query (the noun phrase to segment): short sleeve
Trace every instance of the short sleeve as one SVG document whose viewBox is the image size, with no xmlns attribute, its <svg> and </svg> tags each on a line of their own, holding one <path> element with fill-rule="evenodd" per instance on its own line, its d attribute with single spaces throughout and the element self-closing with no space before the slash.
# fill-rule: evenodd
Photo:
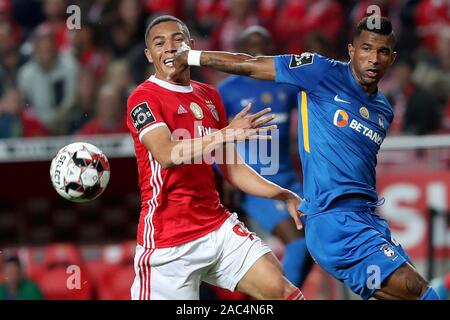
<svg viewBox="0 0 450 320">
<path fill-rule="evenodd" d="M 275 65 L 275 81 L 279 83 L 283 83 L 297 86 L 307 91 L 312 91 L 331 68 L 335 65 L 335 61 L 326 58 L 315 53 L 309 53 L 307 52 L 300 55 L 280 55 L 274 57 Z"/>
<path fill-rule="evenodd" d="M 140 142 L 144 134 L 160 126 L 166 125 L 162 115 L 160 102 L 156 99 L 153 99 L 151 96 L 141 92 L 138 93 L 134 92 L 129 97 L 127 101 L 127 126 L 131 133 L 138 135 Z"/>
</svg>

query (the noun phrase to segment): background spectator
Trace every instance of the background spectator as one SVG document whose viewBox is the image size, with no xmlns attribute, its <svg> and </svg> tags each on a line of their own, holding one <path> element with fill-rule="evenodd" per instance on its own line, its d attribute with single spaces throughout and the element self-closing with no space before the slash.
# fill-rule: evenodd
<svg viewBox="0 0 450 320">
<path fill-rule="evenodd" d="M 60 133 L 64 130 L 63 126 L 67 114 L 74 103 L 76 88 L 76 84 L 78 73 L 78 66 L 74 58 L 69 54 L 59 53 L 53 32 L 44 26 L 38 29 L 33 42 L 34 46 L 32 59 L 28 62 L 19 70 L 18 79 L 18 84 L 19 88 L 41 121 L 48 126 L 52 133 Z"/>
<path fill-rule="evenodd" d="M 48 135 L 48 130 L 33 113 L 30 109 L 25 108 L 24 102 L 19 92 L 16 88 L 11 87 L 6 89 L 1 99 L 0 108 L 0 138 L 13 138 L 39 136 L 44 136 Z"/>
<path fill-rule="evenodd" d="M 98 81 L 101 81 L 103 76 L 104 76 L 110 59 L 110 55 L 107 51 L 103 49 L 100 39 L 100 31 L 96 24 L 86 21 L 81 29 L 76 29 L 72 31 L 71 38 L 71 52 L 78 61 L 81 66 L 92 69 Z"/>
<path fill-rule="evenodd" d="M 67 118 L 66 132 L 69 134 L 73 134 L 77 131 L 94 116 L 95 112 L 96 98 L 98 83 L 93 70 L 89 68 L 82 68 L 80 71 L 76 89 L 77 91 L 74 106 L 69 112 Z"/>
<path fill-rule="evenodd" d="M 335 49 L 339 40 L 339 36 L 343 29 L 343 9 L 341 5 L 338 1 L 330 0 L 321 0 L 317 1 L 309 0 L 300 1 L 292 0 L 286 0 L 283 4 L 277 15 L 274 25 L 274 37 L 281 52 L 290 52 L 301 53 L 304 49 L 303 45 L 304 37 L 312 32 L 319 32 L 325 36 Z"/>
<path fill-rule="evenodd" d="M 397 49 L 399 53 L 407 53 L 415 67 L 412 71 L 412 83 L 417 86 L 421 97 L 424 91 L 432 95 L 442 120 L 427 123 L 438 123 L 438 129 L 433 125 L 428 129 L 415 130 L 421 111 L 415 107 L 397 111 L 401 115 L 395 120 L 407 123 L 393 127 L 392 133 L 400 134 L 424 132 L 438 132 L 450 130 L 450 72 L 450 13 L 448 1 L 440 0 L 375 0 L 371 1 L 303 0 L 199 0 L 92 0 L 44 0 L 40 1 L 0 0 L 0 98 L 4 87 L 18 86 L 30 107 L 54 136 L 76 132 L 95 112 L 92 108 L 95 98 L 87 104 L 89 94 L 84 79 L 95 89 L 109 82 L 119 88 L 122 99 L 138 83 L 149 77 L 153 72 L 144 55 L 144 32 L 146 25 L 154 16 L 162 14 L 174 14 L 188 22 L 197 49 L 232 50 L 237 36 L 248 26 L 258 24 L 265 26 L 275 35 L 276 43 L 274 52 L 295 53 L 313 51 L 340 60 L 348 60 L 347 46 L 355 21 L 373 12 L 367 9 L 371 5 L 377 5 L 382 14 L 389 16 L 393 23 L 398 40 Z M 215 85 L 226 76 L 206 68 L 192 68 L 192 78 Z M 67 6 L 74 4 L 81 7 L 81 29 L 68 30 L 66 26 Z M 405 68 L 402 64 L 384 87 L 391 87 L 392 98 L 397 97 Z M 83 80 L 77 81 L 79 71 L 84 73 Z M 92 71 L 94 79 L 90 78 L 85 69 Z M 435 118 L 434 110 L 428 117 Z M 392 88 L 397 81 L 397 89 Z"/>
<path fill-rule="evenodd" d="M 2 95 L 3 91 L 6 86 L 16 86 L 18 68 L 19 69 L 26 61 L 26 57 L 19 52 L 20 34 L 7 22 L 0 22 L 0 95 Z"/>
<path fill-rule="evenodd" d="M 116 17 L 110 26 L 108 43 L 112 54 L 114 58 L 120 58 L 125 56 L 141 41 L 143 41 L 143 30 L 145 30 L 145 18 L 143 14 L 143 11 L 138 0 L 118 0 L 116 12 Z"/>
<path fill-rule="evenodd" d="M 390 128 L 390 134 L 397 134 L 404 133 L 421 135 L 432 133 L 439 129 L 441 117 L 441 109 L 437 99 L 431 92 L 413 81 L 412 74 L 414 68 L 414 64 L 412 60 L 408 58 L 400 58 L 392 68 L 390 76 L 390 84 L 385 84 L 384 91 L 386 96 L 394 108 L 395 117 Z"/>
<path fill-rule="evenodd" d="M 426 88 L 432 92 L 441 103 L 445 103 L 450 92 L 450 25 L 440 30 L 439 34 L 436 54 L 432 54 L 429 52 L 419 52 L 423 54 L 419 56 L 419 60 L 413 76 L 416 83 L 421 83 Z"/>
<path fill-rule="evenodd" d="M 125 119 L 124 109 L 119 91 L 112 84 L 105 84 L 100 90 L 98 96 L 97 113 L 94 118 L 83 126 L 79 132 L 79 134 L 84 135 L 100 134 L 123 133 L 128 132 Z"/>
<path fill-rule="evenodd" d="M 55 36 L 57 47 L 60 49 L 67 49 L 69 46 L 69 31 L 66 25 L 66 9 L 70 3 L 66 0 L 43 0 L 43 9 L 45 20 L 39 27 L 45 27 L 51 30 L 51 31 Z"/>
<path fill-rule="evenodd" d="M 4 282 L 0 286 L 0 300 L 42 300 L 43 296 L 38 286 L 31 280 L 25 277 L 22 269 L 20 259 L 16 256 L 12 256 L 7 258 L 3 260 L 3 272 Z"/>
<path fill-rule="evenodd" d="M 125 60 L 114 60 L 109 66 L 106 77 L 105 81 L 110 84 L 114 86 L 118 92 L 121 98 L 123 105 L 126 105 L 126 101 L 128 97 L 130 92 L 134 89 L 135 85 L 132 78 L 130 70 L 129 63 Z"/>
</svg>

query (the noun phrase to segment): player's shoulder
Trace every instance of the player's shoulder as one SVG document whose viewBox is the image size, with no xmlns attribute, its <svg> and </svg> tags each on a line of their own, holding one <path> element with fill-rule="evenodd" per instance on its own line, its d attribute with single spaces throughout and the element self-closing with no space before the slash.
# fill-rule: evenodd
<svg viewBox="0 0 450 320">
<path fill-rule="evenodd" d="M 392 106 L 391 105 L 389 101 L 382 92 L 378 91 L 377 96 L 377 100 L 378 98 L 380 102 L 388 106 Z"/>
<path fill-rule="evenodd" d="M 193 80 L 191 80 L 191 85 L 194 91 L 200 92 L 206 94 L 218 94 L 217 91 L 217 89 L 213 86 L 212 85 L 197 81 Z"/>
<path fill-rule="evenodd" d="M 327 66 L 334 67 L 338 65 L 339 61 L 327 57 L 320 54 L 316 52 L 304 52 L 300 54 L 286 54 L 275 56 L 275 60 L 284 60 L 288 65 L 289 69 L 296 69 L 302 67 L 308 66 L 321 67 L 325 67 Z"/>
<path fill-rule="evenodd" d="M 378 90 L 376 97 L 372 100 L 376 103 L 377 109 L 381 112 L 382 112 L 389 122 L 393 120 L 394 114 L 393 108 L 391 104 L 387 98 Z"/>
<path fill-rule="evenodd" d="M 377 97 L 377 101 L 380 103 L 388 109 L 392 111 L 393 109 L 391 104 L 387 98 L 386 98 L 384 94 L 379 91 L 378 90 Z"/>
<path fill-rule="evenodd" d="M 153 83 L 153 82 L 146 80 L 140 84 L 129 94 L 128 99 L 128 104 L 132 104 L 138 100 L 143 100 L 141 99 L 149 100 L 153 100 L 157 99 L 158 96 L 161 95 L 161 91 L 158 86 Z"/>
</svg>

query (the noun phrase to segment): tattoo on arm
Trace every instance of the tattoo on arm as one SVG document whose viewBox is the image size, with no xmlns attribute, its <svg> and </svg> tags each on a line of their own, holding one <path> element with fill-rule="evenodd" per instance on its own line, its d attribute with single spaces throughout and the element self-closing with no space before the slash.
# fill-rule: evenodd
<svg viewBox="0 0 450 320">
<path fill-rule="evenodd" d="M 223 72 L 241 75 L 247 76 L 251 75 L 251 71 L 242 64 L 242 62 L 238 61 L 225 61 L 222 59 L 212 57 L 208 57 L 204 64 L 202 65 L 207 66 L 219 70 Z"/>
</svg>

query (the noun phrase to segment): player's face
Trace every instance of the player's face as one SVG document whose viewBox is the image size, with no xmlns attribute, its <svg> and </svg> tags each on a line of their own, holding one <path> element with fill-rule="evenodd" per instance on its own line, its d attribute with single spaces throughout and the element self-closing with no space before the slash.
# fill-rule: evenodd
<svg viewBox="0 0 450 320">
<path fill-rule="evenodd" d="M 183 33 L 182 26 L 176 22 L 169 21 L 167 22 L 163 22 L 153 27 L 150 31 L 147 38 L 148 48 L 144 51 L 149 62 L 154 64 L 155 70 L 155 74 L 157 78 L 165 80 L 167 77 L 174 69 L 172 62 L 175 54 L 183 42 L 192 46 L 192 42 L 188 39 L 187 35 Z"/>
<path fill-rule="evenodd" d="M 242 47 L 242 50 L 238 50 L 249 54 L 253 56 L 266 55 L 271 55 L 273 52 L 273 46 L 272 42 L 261 35 L 257 33 L 253 33 L 247 39 Z"/>
<path fill-rule="evenodd" d="M 391 66 L 395 60 L 396 54 L 393 50 L 393 39 L 389 36 L 385 36 L 364 30 L 363 30 L 358 38 L 356 38 L 353 44 L 349 44 L 349 53 L 351 60 L 350 65 L 357 80 L 363 87 L 375 89 L 377 84 L 384 74 L 389 66 Z"/>
</svg>

